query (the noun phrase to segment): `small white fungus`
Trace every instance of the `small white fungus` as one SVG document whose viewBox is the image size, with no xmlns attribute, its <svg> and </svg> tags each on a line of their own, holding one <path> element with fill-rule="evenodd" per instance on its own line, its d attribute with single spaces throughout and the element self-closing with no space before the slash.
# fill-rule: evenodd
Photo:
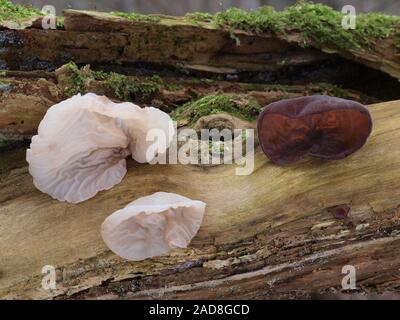
<svg viewBox="0 0 400 320">
<path fill-rule="evenodd" d="M 140 198 L 132 202 L 122 209 L 115 212 L 106 218 L 102 225 L 101 232 L 104 241 L 109 248 L 120 257 L 130 260 L 137 261 L 156 256 L 164 255 L 176 248 L 186 248 L 199 229 L 204 215 L 206 204 L 200 201 L 190 199 L 174 193 L 158 192 L 148 196 Z"/>
<path fill-rule="evenodd" d="M 73 203 L 84 201 L 96 195 L 99 191 L 109 189 L 120 182 L 126 173 L 126 157 L 131 154 L 133 159 L 140 162 L 149 162 L 158 154 L 164 153 L 171 143 L 174 133 L 174 127 L 171 119 L 168 114 L 152 107 L 141 108 L 133 103 L 114 103 L 106 97 L 89 93 L 82 96 L 78 94 L 49 108 L 38 129 L 38 134 L 32 138 L 31 147 L 27 151 L 26 159 L 29 164 L 29 171 L 33 178 L 34 185 L 40 190 L 56 199 Z M 165 141 L 158 142 L 146 141 L 146 134 L 152 129 L 158 129 L 165 133 Z M 150 145 L 156 152 L 150 157 L 147 152 Z"/>
</svg>

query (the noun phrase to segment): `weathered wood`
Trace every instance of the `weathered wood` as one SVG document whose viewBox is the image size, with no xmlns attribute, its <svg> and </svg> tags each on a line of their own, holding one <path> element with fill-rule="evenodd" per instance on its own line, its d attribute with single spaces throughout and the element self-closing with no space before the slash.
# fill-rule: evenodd
<svg viewBox="0 0 400 320">
<path fill-rule="evenodd" d="M 269 162 L 260 150 L 256 149 L 255 170 L 250 176 L 235 176 L 234 165 L 207 166 L 173 165 L 141 165 L 128 161 L 128 174 L 118 186 L 78 205 L 57 202 L 34 188 L 26 167 L 24 147 L 10 148 L 3 138 L 20 140 L 32 136 L 48 107 L 66 98 L 73 92 L 93 92 L 106 95 L 115 100 L 131 100 L 141 105 L 153 105 L 168 112 L 185 103 L 209 94 L 238 94 L 253 98 L 263 105 L 284 98 L 317 93 L 337 95 L 366 103 L 398 99 L 400 71 L 398 31 L 374 39 L 372 46 L 349 47 L 311 37 L 304 42 L 304 30 L 285 27 L 285 32 L 246 32 L 225 26 L 217 26 L 209 20 L 194 20 L 189 17 L 168 17 L 128 19 L 107 13 L 66 10 L 64 27 L 53 30 L 41 30 L 40 19 L 30 18 L 13 30 L 14 21 L 3 21 L 0 26 L 0 69 L 10 70 L 0 74 L 0 298 L 127 298 L 131 299 L 178 298 L 296 298 L 350 294 L 341 290 L 342 267 L 347 264 L 356 266 L 358 292 L 362 294 L 390 294 L 399 290 L 400 200 L 400 100 L 369 106 L 374 122 L 373 134 L 361 151 L 344 160 L 329 162 L 308 159 L 289 167 L 278 167 Z M 157 191 L 175 192 L 208 203 L 204 224 L 188 249 L 175 251 L 168 255 L 139 262 L 127 262 L 117 257 L 106 248 L 100 237 L 100 225 L 106 216 L 135 199 Z M 148 81 L 147 75 L 158 74 L 160 81 L 149 95 L 129 94 L 121 98 L 108 82 L 85 74 L 89 69 L 78 70 L 78 81 L 53 70 L 71 60 L 81 65 L 90 63 L 97 70 L 118 72 L 137 76 L 120 79 L 139 86 Z M 41 288 L 41 267 L 53 264 L 57 269 L 57 290 L 46 291 Z M 345 204 L 351 207 L 350 217 L 342 220 L 332 215 L 332 207 Z M 202 118 L 206 122 L 222 116 L 214 115 Z M 322 82 L 343 85 L 342 89 Z"/>
<path fill-rule="evenodd" d="M 369 106 L 374 123 L 372 135 L 365 146 L 357 153 L 342 161 L 322 161 L 309 159 L 288 167 L 276 167 L 260 151 L 256 151 L 255 170 L 250 176 L 235 176 L 234 164 L 205 168 L 186 165 L 139 165 L 130 160 L 127 175 L 121 184 L 83 203 L 75 205 L 58 202 L 35 189 L 23 160 L 23 154 L 2 154 L 2 161 L 8 164 L 7 157 L 14 157 L 12 170 L 4 170 L 0 177 L 0 296 L 4 298 L 116 298 L 122 295 L 128 298 L 246 298 L 301 297 L 341 290 L 341 267 L 347 263 L 356 266 L 359 291 L 366 293 L 398 290 L 400 261 L 397 253 L 400 245 L 400 100 Z M 175 251 L 169 255 L 140 262 L 126 262 L 112 254 L 104 245 L 100 236 L 100 225 L 106 216 L 136 198 L 156 191 L 176 192 L 208 203 L 204 221 L 200 230 L 188 249 Z M 41 288 L 41 267 L 50 264 L 59 270 L 58 288 L 48 293 Z M 328 209 L 339 204 L 349 204 L 353 210 L 347 220 L 336 220 Z"/>
<path fill-rule="evenodd" d="M 400 78 L 400 58 L 397 52 L 397 40 L 393 38 L 387 38 L 376 43 L 375 48 L 370 52 L 360 49 L 345 49 L 337 47 L 334 42 L 323 44 L 311 42 L 311 46 L 317 49 L 307 48 L 301 48 L 303 40 L 300 33 L 303 30 L 286 30 L 286 35 L 272 34 L 253 34 L 237 30 L 223 30 L 207 22 L 190 23 L 187 19 L 176 17 L 162 17 L 158 23 L 147 23 L 131 21 L 105 13 L 73 10 L 65 10 L 65 30 L 85 32 L 94 31 L 123 32 L 129 34 L 129 46 L 124 50 L 124 54 L 130 54 L 138 60 L 155 61 L 173 61 L 178 59 L 194 65 L 208 65 L 217 68 L 231 68 L 232 72 L 245 70 L 270 71 L 286 65 L 296 65 L 322 61 L 334 53 L 343 57 L 382 71 L 396 78 Z M 324 51 L 327 55 L 319 53 Z"/>
<path fill-rule="evenodd" d="M 303 95 L 322 94 L 338 95 L 344 98 L 356 100 L 366 104 L 380 101 L 357 91 L 351 90 L 345 90 L 325 83 L 302 85 L 270 85 L 266 84 L 231 82 L 206 79 L 182 79 L 170 77 L 162 77 L 154 93 L 144 97 L 140 96 L 132 97 L 134 102 L 140 105 L 145 104 L 155 106 L 167 112 L 172 111 L 178 106 L 204 95 L 220 93 L 225 94 L 239 94 L 253 98 L 262 106 L 281 99 L 296 97 Z M 0 136 L 10 139 L 29 138 L 36 133 L 39 124 L 49 107 L 68 97 L 65 93 L 66 84 L 70 80 L 67 75 L 56 72 L 58 76 L 53 72 L 27 71 L 7 71 L 1 80 L 8 85 L 0 95 Z M 101 95 L 105 95 L 116 101 L 122 100 L 117 97 L 114 90 L 110 89 L 105 81 L 98 81 L 87 78 L 82 74 L 84 81 L 81 93 L 92 92 Z M 127 81 L 134 81 L 139 88 L 146 81 L 146 77 L 126 77 Z"/>
<path fill-rule="evenodd" d="M 287 65 L 303 65 L 312 62 L 319 62 L 327 59 L 328 55 L 322 53 L 318 50 L 307 50 L 288 43 L 275 37 L 258 37 L 239 32 L 242 42 L 241 46 L 237 46 L 227 30 L 217 29 L 210 26 L 205 27 L 190 23 L 182 18 L 170 17 L 155 23 L 131 21 L 105 13 L 91 12 L 72 10 L 65 10 L 65 30 L 42 30 L 38 29 L 12 30 L 0 31 L 0 40 L 5 50 L 0 56 L 0 61 L 10 69 L 27 68 L 33 69 L 54 68 L 71 61 L 81 64 L 92 63 L 129 63 L 140 62 L 161 63 L 173 66 L 184 63 L 189 69 L 202 70 L 208 66 L 214 68 L 205 70 L 210 72 L 234 73 L 245 70 L 264 71 L 276 69 L 285 58 Z"/>
<path fill-rule="evenodd" d="M 400 78 L 400 60 L 397 49 L 397 40 L 393 38 L 383 39 L 377 42 L 372 50 L 368 51 L 361 49 L 345 49 L 336 47 L 334 43 L 320 44 L 312 41 L 305 47 L 299 30 L 287 30 L 285 35 L 271 33 L 255 34 L 238 30 L 230 30 L 219 28 L 208 22 L 194 22 L 187 18 L 162 16 L 157 22 L 141 21 L 134 21 L 107 13 L 72 10 L 65 10 L 65 26 L 63 30 L 42 30 L 38 26 L 23 30 L 0 30 L 0 42 L 4 49 L 0 54 L 0 69 L 54 69 L 70 61 L 82 64 L 105 64 L 109 63 L 124 64 L 143 62 L 189 70 L 220 74 L 236 74 L 242 72 L 271 72 L 293 68 L 309 67 L 315 69 L 326 63 L 344 64 L 349 60 L 386 73 L 395 78 Z"/>
</svg>

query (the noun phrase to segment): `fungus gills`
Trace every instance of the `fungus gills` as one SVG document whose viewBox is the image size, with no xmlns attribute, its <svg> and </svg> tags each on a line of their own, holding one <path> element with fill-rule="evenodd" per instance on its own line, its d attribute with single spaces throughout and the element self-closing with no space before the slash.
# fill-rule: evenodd
<svg viewBox="0 0 400 320">
<path fill-rule="evenodd" d="M 174 127 L 169 115 L 156 108 L 142 108 L 131 103 L 114 103 L 105 97 L 89 93 L 83 96 L 79 94 L 49 108 L 38 129 L 38 135 L 34 136 L 30 147 L 27 151 L 26 158 L 29 165 L 29 171 L 33 178 L 34 185 L 40 190 L 56 199 L 73 203 L 84 201 L 94 196 L 99 191 L 109 189 L 120 182 L 126 173 L 126 157 L 131 154 L 133 159 L 139 162 L 150 162 L 158 154 L 164 153 L 169 146 L 174 135 Z M 153 129 L 160 131 L 165 134 L 165 141 L 159 141 L 155 143 L 146 139 L 148 132 Z"/>
<path fill-rule="evenodd" d="M 137 261 L 156 256 L 164 255 L 176 248 L 186 248 L 199 229 L 202 222 L 206 205 L 203 201 L 192 200 L 177 194 L 162 192 L 158 192 L 148 196 L 140 198 L 132 202 L 122 209 L 115 212 L 105 219 L 102 225 L 101 231 L 103 239 L 107 246 L 115 253 L 121 257 L 130 260 Z"/>
<path fill-rule="evenodd" d="M 303 97 L 278 101 L 267 106 L 259 116 L 257 127 L 258 135 L 262 149 L 269 159 L 279 165 L 285 165 L 293 163 L 308 156 L 328 160 L 336 160 L 344 158 L 360 149 L 365 143 L 372 130 L 372 122 L 370 114 L 366 107 L 357 102 L 329 96 L 315 95 L 316 96 Z"/>
</svg>

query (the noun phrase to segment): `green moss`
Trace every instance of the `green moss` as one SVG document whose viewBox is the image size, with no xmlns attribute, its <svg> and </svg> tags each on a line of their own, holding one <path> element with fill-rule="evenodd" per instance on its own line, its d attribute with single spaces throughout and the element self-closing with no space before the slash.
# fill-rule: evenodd
<svg viewBox="0 0 400 320">
<path fill-rule="evenodd" d="M 211 22 L 213 19 L 213 15 L 208 13 L 196 12 L 192 13 L 188 13 L 185 15 L 185 19 L 195 24 L 198 24 L 207 22 Z"/>
<path fill-rule="evenodd" d="M 90 73 L 91 71 L 91 76 L 96 80 L 103 81 L 108 79 L 109 77 L 109 73 L 107 73 L 103 71 L 92 71 L 91 69 Z"/>
<path fill-rule="evenodd" d="M 219 27 L 231 29 L 236 29 L 256 33 L 262 33 L 267 31 L 272 32 L 283 32 L 285 27 L 285 22 L 282 18 L 283 14 L 275 11 L 272 7 L 266 6 L 253 11 L 248 12 L 244 10 L 232 7 L 223 12 L 218 13 L 214 16 L 213 21 L 214 24 Z"/>
<path fill-rule="evenodd" d="M 357 19 L 357 26 L 354 31 L 356 35 L 358 42 L 364 41 L 368 41 L 371 39 L 384 39 L 392 36 L 396 37 L 398 42 L 400 43 L 400 16 L 391 16 L 380 13 L 369 13 L 359 15 Z"/>
<path fill-rule="evenodd" d="M 38 10 L 34 8 L 17 4 L 15 6 L 11 1 L 7 0 L 0 0 L 0 22 L 5 21 L 12 21 L 17 22 L 21 21 L 37 16 L 42 16 L 43 14 Z"/>
<path fill-rule="evenodd" d="M 257 10 L 247 11 L 233 7 L 214 15 L 197 12 L 187 14 L 184 19 L 193 24 L 211 24 L 215 27 L 226 29 L 230 32 L 231 37 L 239 45 L 239 40 L 234 31 L 239 30 L 257 34 L 272 33 L 285 37 L 289 31 L 298 31 L 300 36 L 300 44 L 306 46 L 311 44 L 316 45 L 327 45 L 336 46 L 343 49 L 371 50 L 376 40 L 391 37 L 395 38 L 396 47 L 400 49 L 400 17 L 387 15 L 380 13 L 364 13 L 356 15 L 356 28 L 347 30 L 342 27 L 342 21 L 344 14 L 325 5 L 300 0 L 297 4 L 288 7 L 283 11 L 278 12 L 269 6 L 261 7 Z M 145 15 L 134 13 L 117 13 L 112 14 L 132 20 L 139 21 L 159 22 L 161 20 L 158 16 Z"/>
<path fill-rule="evenodd" d="M 64 95 L 71 96 L 80 93 L 87 93 L 86 84 L 87 80 L 91 79 L 104 82 L 105 86 L 112 90 L 115 96 L 119 99 L 126 101 L 132 101 L 137 99 L 144 100 L 149 98 L 160 90 L 163 85 L 162 79 L 157 75 L 145 78 L 129 77 L 125 75 L 113 72 L 109 73 L 101 71 L 93 71 L 87 66 L 80 69 L 75 63 L 71 62 L 66 65 L 67 73 L 67 78 L 66 82 L 67 84 L 64 88 Z"/>
<path fill-rule="evenodd" d="M 147 99 L 153 95 L 160 90 L 162 84 L 162 80 L 158 76 L 154 76 L 146 79 L 140 80 L 133 77 L 129 78 L 124 75 L 116 73 L 110 73 L 106 80 L 106 84 L 112 89 L 117 97 L 122 100 L 133 100 L 136 98 L 143 99 Z"/>
<path fill-rule="evenodd" d="M 75 63 L 71 62 L 66 65 L 66 67 L 68 74 L 68 79 L 67 84 L 64 89 L 64 94 L 68 96 L 72 96 L 77 94 L 80 93 L 85 93 L 85 85 L 84 83 L 85 77 L 81 71 Z"/>
<path fill-rule="evenodd" d="M 187 13 L 185 16 L 186 18 L 198 21 L 207 22 L 211 21 L 213 19 L 213 15 L 209 13 L 195 12 L 193 13 Z"/>
<path fill-rule="evenodd" d="M 160 17 L 155 16 L 147 15 L 131 12 L 132 13 L 118 12 L 110 12 L 112 15 L 124 18 L 132 21 L 147 22 L 158 22 L 161 20 Z"/>
<path fill-rule="evenodd" d="M 285 19 L 301 32 L 305 43 L 312 41 L 319 43 L 330 43 L 342 48 L 369 48 L 375 40 L 386 38 L 394 34 L 396 30 L 400 27 L 400 17 L 390 16 L 377 13 L 357 14 L 356 27 L 354 30 L 346 30 L 341 27 L 343 15 L 327 6 L 319 4 L 305 3 L 306 4 L 289 7 L 285 13 Z"/>
<path fill-rule="evenodd" d="M 329 44 L 344 48 L 369 49 L 375 40 L 382 39 L 392 36 L 400 38 L 400 17 L 386 15 L 379 13 L 374 13 L 358 14 L 356 20 L 356 28 L 347 30 L 343 29 L 341 23 L 344 15 L 323 4 L 315 4 L 311 2 L 302 2 L 295 5 L 287 7 L 284 11 L 278 12 L 270 7 L 262 7 L 256 10 L 248 12 L 237 8 L 231 8 L 223 12 L 217 13 L 212 20 L 214 25 L 218 27 L 230 30 L 241 30 L 258 34 L 267 33 L 274 33 L 284 35 L 290 30 L 299 30 L 303 45 L 307 45 L 311 43 L 322 44 Z"/>
<path fill-rule="evenodd" d="M 63 17 L 57 17 L 56 21 L 56 25 L 57 29 L 64 29 L 64 24 L 65 18 Z"/>
<path fill-rule="evenodd" d="M 228 113 L 249 121 L 255 120 L 261 110 L 261 106 L 254 100 L 244 96 L 236 95 L 209 95 L 195 101 L 187 103 L 178 108 L 171 113 L 172 118 L 178 121 L 183 119 L 187 120 L 189 125 L 195 124 L 201 117 L 213 114 L 224 113 Z"/>
</svg>

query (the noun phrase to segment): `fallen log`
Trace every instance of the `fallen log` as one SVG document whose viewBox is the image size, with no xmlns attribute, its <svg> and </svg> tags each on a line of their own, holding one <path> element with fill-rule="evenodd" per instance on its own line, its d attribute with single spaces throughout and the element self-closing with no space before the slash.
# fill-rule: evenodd
<svg viewBox="0 0 400 320">
<path fill-rule="evenodd" d="M 38 125 L 49 107 L 77 93 L 93 92 L 99 95 L 105 95 L 116 101 L 132 101 L 140 105 L 149 105 L 157 107 L 166 112 L 170 112 L 183 104 L 211 94 L 237 94 L 254 99 L 262 106 L 281 99 L 316 94 L 326 94 L 359 101 L 364 104 L 379 102 L 380 100 L 354 90 L 343 89 L 334 85 L 323 83 L 300 85 L 288 85 L 232 82 L 198 78 L 152 77 L 132 77 L 117 73 L 109 73 L 92 71 L 88 65 L 80 69 L 74 64 L 70 63 L 61 67 L 55 72 L 25 71 L 7 71 L 0 79 L 0 83 L 4 83 L 4 88 L 0 93 L 0 140 L 13 140 L 30 139 L 37 131 Z"/>
<path fill-rule="evenodd" d="M 382 293 L 398 289 L 400 260 L 397 254 L 400 237 L 400 100 L 368 106 L 374 122 L 373 132 L 367 144 L 357 153 L 341 161 L 323 161 L 308 159 L 287 167 L 275 167 L 257 148 L 254 172 L 248 176 L 235 176 L 235 165 L 223 165 L 206 168 L 188 165 L 140 165 L 129 160 L 128 173 L 122 183 L 79 205 L 61 203 L 36 190 L 28 173 L 23 154 L 9 153 L 2 155 L 1 161 L 14 167 L 0 174 L 0 251 L 3 255 L 0 270 L 0 296 L 4 298 L 102 298 L 115 299 L 122 296 L 129 299 L 148 298 L 295 298 L 342 292 L 342 266 L 353 265 L 357 273 L 357 293 Z M 135 199 L 157 191 L 175 192 L 207 202 L 206 216 L 200 230 L 188 249 L 175 251 L 168 255 L 139 262 L 127 262 L 117 257 L 106 248 L 100 237 L 100 225 L 106 216 Z M 52 264 L 57 270 L 57 289 L 48 291 L 41 288 L 41 267 Z M 348 218 L 339 219 L 332 214 L 332 208 L 339 205 L 352 207 Z"/>
<path fill-rule="evenodd" d="M 375 103 L 399 98 L 399 18 L 376 14 L 360 15 L 358 28 L 353 31 L 338 30 L 342 15 L 322 5 L 303 4 L 294 6 L 280 14 L 265 7 L 250 14 L 234 8 L 216 15 L 194 14 L 183 17 L 94 12 L 66 10 L 64 23 L 60 18 L 56 30 L 42 30 L 39 12 L 12 10 L 24 13 L 22 18 L 11 15 L 11 22 L 0 15 L 0 70 L 0 100 L 0 298 L 88 299 L 93 298 L 163 299 L 184 298 L 302 298 L 377 294 L 386 296 L 398 292 L 400 262 L 396 253 L 399 248 L 400 222 L 399 180 L 400 170 L 400 101 Z M 361 150 L 347 159 L 329 162 L 309 159 L 288 167 L 277 167 L 267 160 L 260 150 L 256 148 L 254 172 L 248 176 L 235 176 L 236 165 L 199 166 L 183 165 L 140 165 L 131 160 L 128 164 L 128 174 L 120 184 L 79 205 L 57 202 L 34 188 L 25 159 L 25 147 L 48 107 L 74 94 L 87 92 L 104 94 L 117 101 L 132 101 L 141 105 L 153 105 L 169 113 L 187 103 L 187 110 L 195 108 L 197 99 L 207 96 L 240 95 L 240 101 L 254 100 L 261 106 L 283 98 L 320 93 L 352 99 L 368 104 L 374 121 L 373 134 Z M 105 246 L 100 237 L 100 225 L 106 216 L 135 199 L 157 191 L 175 192 L 208 203 L 204 224 L 188 249 L 174 251 L 168 255 L 139 262 L 127 262 L 112 254 Z M 195 128 L 226 123 L 233 126 L 249 126 L 247 122 L 226 115 L 214 114 L 196 120 Z M 57 275 L 56 290 L 44 290 L 41 285 L 44 265 L 54 265 Z M 357 289 L 348 291 L 342 288 L 342 268 L 346 265 L 355 266 Z M 341 215 L 340 207 L 350 211 L 348 216 Z"/>
<path fill-rule="evenodd" d="M 341 26 L 342 14 L 325 6 L 307 4 L 291 6 L 282 14 L 264 8 L 252 13 L 231 10 L 206 18 L 200 15 L 191 15 L 184 17 L 151 16 L 71 10 L 65 10 L 64 25 L 54 30 L 44 30 L 35 25 L 22 30 L 0 30 L 0 43 L 3 49 L 0 55 L 0 69 L 23 70 L 45 69 L 53 70 L 70 61 L 80 64 L 120 67 L 126 72 L 135 72 L 144 64 L 159 70 L 186 73 L 201 73 L 240 79 L 261 79 L 271 82 L 322 81 L 321 76 L 350 86 L 363 83 L 362 79 L 384 79 L 388 84 L 396 86 L 394 79 L 400 78 L 399 35 L 399 18 L 376 14 L 359 15 L 359 27 L 355 30 L 343 30 Z"/>
</svg>

